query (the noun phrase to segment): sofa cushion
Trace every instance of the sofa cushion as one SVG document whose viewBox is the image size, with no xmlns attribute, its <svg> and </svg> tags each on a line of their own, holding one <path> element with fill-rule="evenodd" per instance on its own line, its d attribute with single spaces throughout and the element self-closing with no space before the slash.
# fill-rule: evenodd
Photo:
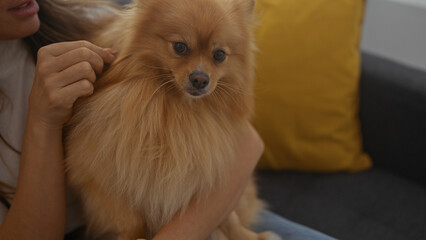
<svg viewBox="0 0 426 240">
<path fill-rule="evenodd" d="M 346 174 L 342 173 L 329 175 L 281 172 L 259 172 L 259 188 L 260 196 L 268 202 L 271 210 L 289 219 L 318 230 L 339 239 L 352 240 L 375 240 L 380 239 L 393 240 L 426 239 L 426 189 L 421 185 L 384 170 L 374 169 L 354 174 Z"/>
<path fill-rule="evenodd" d="M 426 71 L 421 71 L 371 54 L 363 53 L 360 101 L 360 116 L 365 150 L 372 157 L 375 166 L 383 169 L 390 170 L 403 176 L 414 180 L 426 186 Z"/>
<path fill-rule="evenodd" d="M 257 9 L 260 15 L 260 25 L 257 32 L 258 57 L 257 82 L 255 91 L 256 109 L 254 124 L 264 140 L 266 147 L 264 157 L 260 163 L 261 168 L 287 169 L 317 171 L 356 171 L 368 168 L 371 164 L 370 159 L 362 150 L 358 111 L 360 62 L 359 43 L 364 8 L 364 1 L 354 0 L 319 0 L 315 1 L 303 0 L 294 1 L 284 0 L 257 0 Z"/>
</svg>

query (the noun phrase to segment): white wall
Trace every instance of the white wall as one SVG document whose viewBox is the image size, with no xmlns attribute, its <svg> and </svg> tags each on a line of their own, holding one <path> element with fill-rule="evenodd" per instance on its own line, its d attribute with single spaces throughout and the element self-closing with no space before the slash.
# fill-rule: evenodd
<svg viewBox="0 0 426 240">
<path fill-rule="evenodd" d="M 367 0 L 366 14 L 365 18 L 362 42 L 362 47 L 363 51 L 369 52 L 401 62 L 408 65 L 426 70 L 426 0 Z"/>
</svg>

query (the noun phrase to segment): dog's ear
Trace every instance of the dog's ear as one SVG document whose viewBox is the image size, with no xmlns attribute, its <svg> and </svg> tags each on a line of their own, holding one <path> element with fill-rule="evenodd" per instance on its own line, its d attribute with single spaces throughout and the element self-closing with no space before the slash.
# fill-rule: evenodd
<svg viewBox="0 0 426 240">
<path fill-rule="evenodd" d="M 246 2 L 247 7 L 246 8 L 249 12 L 251 14 L 254 12 L 256 3 L 256 0 L 244 0 L 242 1 Z"/>
<path fill-rule="evenodd" d="M 241 11 L 249 17 L 252 17 L 254 12 L 256 1 L 257 0 L 234 0 L 235 4 L 235 6 L 237 9 L 237 10 Z"/>
<path fill-rule="evenodd" d="M 240 6 L 248 13 L 251 14 L 253 13 L 255 8 L 256 0 L 237 0 L 240 2 Z"/>
</svg>

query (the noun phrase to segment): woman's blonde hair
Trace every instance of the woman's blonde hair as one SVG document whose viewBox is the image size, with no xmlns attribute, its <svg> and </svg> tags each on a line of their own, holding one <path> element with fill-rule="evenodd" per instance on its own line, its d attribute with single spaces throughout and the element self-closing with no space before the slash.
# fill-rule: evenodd
<svg viewBox="0 0 426 240">
<path fill-rule="evenodd" d="M 88 1 L 80 0 L 76 1 L 68 0 L 37 0 L 40 7 L 38 15 L 40 20 L 40 28 L 36 33 L 24 39 L 35 60 L 37 60 L 37 53 L 40 48 L 47 45 L 58 42 L 81 40 L 86 39 L 93 33 L 99 29 L 104 21 L 93 21 L 89 14 L 88 8 L 94 8 L 103 5 L 110 8 L 119 8 L 119 6 L 111 2 L 101 1 Z M 7 199 L 13 194 L 14 190 L 12 187 L 4 183 L 0 182 L 0 203 L 7 203 Z M 20 151 L 12 147 L 0 133 L 0 140 L 8 147 L 18 154 L 20 154 Z M 0 104 L 3 105 L 6 96 L 3 93 L 0 88 Z M 2 110 L 0 106 L 0 111 Z"/>
</svg>

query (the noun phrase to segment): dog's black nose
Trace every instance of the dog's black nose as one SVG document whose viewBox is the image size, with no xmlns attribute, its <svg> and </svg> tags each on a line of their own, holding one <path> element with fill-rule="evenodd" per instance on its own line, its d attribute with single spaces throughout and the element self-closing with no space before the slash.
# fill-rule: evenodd
<svg viewBox="0 0 426 240">
<path fill-rule="evenodd" d="M 203 89 L 208 86 L 210 80 L 208 75 L 206 73 L 199 71 L 193 71 L 189 76 L 189 81 L 190 81 L 192 86 L 196 89 L 199 90 Z"/>
</svg>

